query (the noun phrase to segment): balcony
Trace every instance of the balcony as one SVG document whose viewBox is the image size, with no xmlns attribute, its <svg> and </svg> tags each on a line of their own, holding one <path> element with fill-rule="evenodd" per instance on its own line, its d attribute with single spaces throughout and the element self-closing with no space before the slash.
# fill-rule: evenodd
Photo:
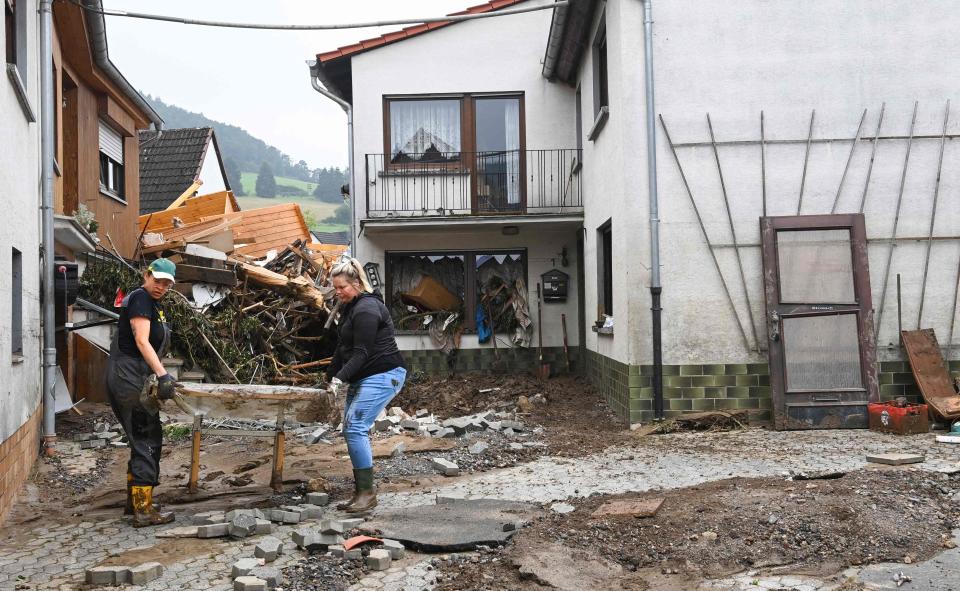
<svg viewBox="0 0 960 591">
<path fill-rule="evenodd" d="M 386 222 L 392 219 L 417 219 L 449 222 L 481 217 L 487 218 L 574 217 L 582 219 L 583 208 L 580 173 L 580 151 L 576 149 L 553 149 L 549 150 L 516 150 L 488 152 L 442 152 L 436 151 L 414 154 L 399 153 L 395 155 L 366 154 L 366 223 Z"/>
</svg>

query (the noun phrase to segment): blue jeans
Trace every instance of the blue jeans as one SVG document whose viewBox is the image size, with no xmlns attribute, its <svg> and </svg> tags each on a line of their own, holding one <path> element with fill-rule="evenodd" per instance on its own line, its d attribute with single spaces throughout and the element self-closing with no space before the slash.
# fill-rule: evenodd
<svg viewBox="0 0 960 591">
<path fill-rule="evenodd" d="M 403 387 L 407 371 L 401 367 L 389 371 L 371 376 L 350 385 L 345 405 L 344 424 L 343 434 L 346 440 L 349 455 L 354 469 L 367 469 L 373 467 L 373 459 L 369 436 L 369 432 L 379 414 Z"/>
</svg>

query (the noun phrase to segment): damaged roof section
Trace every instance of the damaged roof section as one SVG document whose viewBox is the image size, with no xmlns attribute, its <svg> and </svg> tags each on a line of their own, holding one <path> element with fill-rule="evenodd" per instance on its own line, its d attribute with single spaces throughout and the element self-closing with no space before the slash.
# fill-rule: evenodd
<svg viewBox="0 0 960 591">
<path fill-rule="evenodd" d="M 212 128 L 204 127 L 140 132 L 140 213 L 145 214 L 164 210 L 169 206 L 188 188 L 199 179 L 206 155 L 211 145 L 217 150 L 215 136 Z"/>
</svg>

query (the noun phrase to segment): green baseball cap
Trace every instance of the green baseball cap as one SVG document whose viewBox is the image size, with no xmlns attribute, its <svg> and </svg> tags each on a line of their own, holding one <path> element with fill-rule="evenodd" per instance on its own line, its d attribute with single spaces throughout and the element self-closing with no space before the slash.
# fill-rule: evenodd
<svg viewBox="0 0 960 591">
<path fill-rule="evenodd" d="M 176 266 L 171 260 L 163 258 L 158 258 L 148 266 L 148 270 L 156 279 L 168 279 L 175 282 Z"/>
</svg>

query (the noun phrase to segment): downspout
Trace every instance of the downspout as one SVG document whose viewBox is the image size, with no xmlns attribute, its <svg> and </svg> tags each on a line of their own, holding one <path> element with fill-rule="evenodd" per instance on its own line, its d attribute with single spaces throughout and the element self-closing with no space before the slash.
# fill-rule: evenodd
<svg viewBox="0 0 960 591">
<path fill-rule="evenodd" d="M 56 442 L 55 419 L 56 352 L 54 273 L 54 191 L 53 187 L 55 131 L 54 124 L 54 88 L 52 54 L 52 0 L 40 0 L 40 7 L 41 114 L 41 172 L 42 178 L 41 191 L 42 263 L 41 279 L 42 289 L 42 373 L 43 379 L 42 402 L 42 426 L 44 455 L 54 456 Z"/>
<path fill-rule="evenodd" d="M 348 155 L 350 203 L 351 221 L 351 237 L 350 242 L 351 254 L 352 258 L 359 258 L 357 246 L 356 217 L 356 203 L 358 196 L 355 189 L 355 178 L 356 172 L 354 164 L 353 127 L 353 110 L 351 104 L 321 84 L 322 71 L 317 60 L 307 60 L 307 64 L 309 68 L 311 84 L 316 91 L 339 105 L 345 112 L 347 116 L 347 133 Z"/>
<path fill-rule="evenodd" d="M 89 35 L 92 55 L 95 65 L 115 84 L 122 90 L 124 94 L 142 110 L 154 124 L 156 130 L 161 130 L 163 126 L 163 120 L 153 108 L 127 80 L 109 59 L 105 21 L 105 17 L 99 12 L 103 10 L 100 0 L 84 0 L 84 5 L 92 9 L 83 11 Z"/>
<path fill-rule="evenodd" d="M 655 419 L 660 420 L 664 419 L 661 307 L 660 251 L 658 197 L 656 159 L 656 140 L 653 50 L 653 33 L 652 0 L 642 0 L 644 8 L 646 122 L 648 182 L 650 218 L 651 278 L 650 282 L 652 321 L 654 411 Z"/>
</svg>

